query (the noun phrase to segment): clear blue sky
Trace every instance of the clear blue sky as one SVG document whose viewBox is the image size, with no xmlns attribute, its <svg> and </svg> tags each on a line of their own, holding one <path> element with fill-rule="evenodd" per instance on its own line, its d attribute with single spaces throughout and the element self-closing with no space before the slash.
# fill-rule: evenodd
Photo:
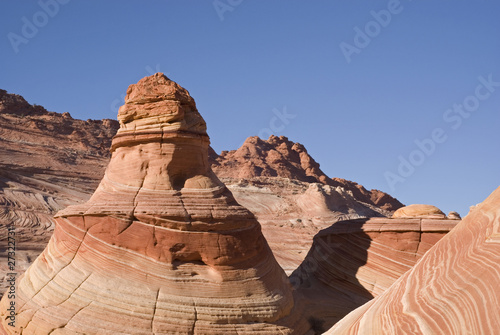
<svg viewBox="0 0 500 335">
<path fill-rule="evenodd" d="M 216 151 L 235 149 L 249 136 L 269 134 L 267 128 L 305 146 L 327 175 L 356 181 L 366 187 L 387 191 L 405 204 L 427 203 L 436 205 L 446 212 L 456 210 L 465 216 L 470 206 L 480 202 L 500 184 L 500 83 L 500 1 L 355 1 L 252 1 L 248 0 L 192 1 L 105 1 L 73 0 L 54 7 L 55 0 L 37 1 L 2 1 L 0 5 L 0 87 L 56 112 L 70 112 L 74 118 L 87 119 L 115 118 L 127 86 L 154 72 L 161 71 L 190 91 L 208 124 L 212 144 Z M 425 141 L 425 152 L 416 145 L 416 140 Z M 286 113 L 294 116 L 280 120 L 276 115 Z"/>
</svg>

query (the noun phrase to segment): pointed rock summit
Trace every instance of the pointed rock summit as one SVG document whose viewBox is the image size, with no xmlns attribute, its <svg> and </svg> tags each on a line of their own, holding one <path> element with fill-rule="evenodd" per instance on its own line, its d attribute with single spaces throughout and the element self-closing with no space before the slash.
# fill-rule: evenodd
<svg viewBox="0 0 500 335">
<path fill-rule="evenodd" d="M 112 156 L 100 185 L 87 203 L 66 208 L 57 214 L 55 231 L 47 247 L 18 282 L 16 301 L 16 328 L 8 326 L 9 315 L 1 314 L 1 321 L 6 333 L 43 334 L 305 334 L 308 326 L 299 324 L 290 285 L 284 272 L 277 263 L 262 234 L 260 225 L 251 213 L 235 201 L 231 193 L 213 173 L 208 162 L 209 137 L 206 133 L 206 125 L 188 91 L 158 72 L 128 87 L 125 103 L 119 111 L 120 128 L 112 143 Z M 5 313 L 10 302 L 6 294 L 0 304 L 0 313 Z"/>
</svg>

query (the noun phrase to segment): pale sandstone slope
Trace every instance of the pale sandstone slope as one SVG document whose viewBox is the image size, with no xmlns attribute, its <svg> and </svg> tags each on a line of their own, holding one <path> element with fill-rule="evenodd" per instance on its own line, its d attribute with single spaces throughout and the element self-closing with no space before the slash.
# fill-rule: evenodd
<svg viewBox="0 0 500 335">
<path fill-rule="evenodd" d="M 263 232 L 280 264 L 289 275 L 301 264 L 312 245 L 313 237 L 320 231 L 341 220 L 374 217 L 386 217 L 392 215 L 392 211 L 403 206 L 398 200 L 385 193 L 375 190 L 368 191 L 356 183 L 338 178 L 331 179 L 322 172 L 319 165 L 308 153 L 302 144 L 293 142 L 282 136 L 271 136 L 266 141 L 257 137 L 249 137 L 238 150 L 224 151 L 218 156 L 214 151 L 210 151 L 210 161 L 215 172 L 233 193 L 237 201 L 252 211 L 262 225 Z"/>
<path fill-rule="evenodd" d="M 388 211 L 393 211 L 403 206 L 398 200 L 383 192 L 373 189 L 369 191 L 362 186 L 354 182 L 339 178 L 330 178 L 324 174 L 319 165 L 308 153 L 303 144 L 291 142 L 287 137 L 271 135 L 267 140 L 256 137 L 249 137 L 239 149 L 230 151 L 224 151 L 219 155 L 212 151 L 210 155 L 212 166 L 215 172 L 220 178 L 237 179 L 250 179 L 256 177 L 281 177 L 311 183 L 318 183 L 335 187 L 340 187 L 352 192 L 354 198 L 358 201 L 372 205 Z"/>
</svg>

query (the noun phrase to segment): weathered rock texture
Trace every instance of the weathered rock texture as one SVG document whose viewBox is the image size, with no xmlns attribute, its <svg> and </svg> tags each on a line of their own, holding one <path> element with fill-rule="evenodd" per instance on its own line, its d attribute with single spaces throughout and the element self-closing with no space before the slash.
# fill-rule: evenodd
<svg viewBox="0 0 500 335">
<path fill-rule="evenodd" d="M 254 177 L 276 177 L 287 178 L 310 183 L 319 183 L 335 187 L 341 187 L 351 192 L 357 200 L 389 211 L 393 211 L 403 206 L 398 200 L 387 194 L 378 190 L 367 190 L 362 186 L 354 182 L 339 178 L 328 178 L 321 170 L 319 165 L 308 153 L 302 144 L 289 141 L 287 137 L 271 135 L 267 141 L 256 137 L 249 137 L 238 150 L 224 151 L 219 155 L 212 151 L 210 156 L 214 172 L 221 178 L 250 179 Z"/>
<path fill-rule="evenodd" d="M 110 120 L 96 121 L 90 120 L 84 121 L 72 119 L 68 113 L 61 114 L 46 111 L 43 107 L 29 104 L 20 96 L 0 91 L 0 197 L 2 204 L 0 225 L 0 297 L 7 282 L 2 280 L 7 272 L 6 245 L 6 227 L 11 224 L 17 228 L 17 271 L 21 275 L 45 247 L 53 231 L 54 224 L 53 215 L 62 208 L 87 201 L 101 180 L 108 162 L 111 139 L 119 127 L 118 122 Z M 314 235 L 337 221 L 353 218 L 392 215 L 391 210 L 403 206 L 388 194 L 374 190 L 368 191 L 360 185 L 343 179 L 326 177 L 317 164 L 307 153 L 301 144 L 292 142 L 285 137 L 271 136 L 267 141 L 249 137 L 241 149 L 234 152 L 224 152 L 219 156 L 209 148 L 210 157 L 209 162 L 232 192 L 237 201 L 255 214 L 262 225 L 263 233 L 281 266 L 290 274 L 300 265 L 311 246 Z M 255 168 L 253 173 L 243 173 L 248 178 L 235 178 L 249 161 L 264 168 Z M 248 157 L 242 159 L 241 151 L 252 152 Z"/>
<path fill-rule="evenodd" d="M 263 233 L 281 266 L 290 274 L 301 264 L 312 245 L 314 236 L 323 229 L 328 228 L 337 221 L 361 218 L 390 216 L 391 212 L 386 211 L 376 206 L 358 200 L 351 191 L 339 186 L 336 187 L 319 183 L 309 183 L 281 177 L 254 177 L 246 179 L 222 178 L 239 203 L 251 210 L 257 217 L 262 226 Z"/>
<path fill-rule="evenodd" d="M 413 204 L 408 206 L 400 208 L 393 213 L 392 218 L 428 218 L 443 219 L 447 216 L 438 208 L 434 206 L 430 205 L 417 204 Z"/>
<path fill-rule="evenodd" d="M 315 236 L 313 246 L 302 264 L 291 276 L 291 281 L 303 298 L 298 302 L 307 311 L 306 315 L 317 332 L 325 331 L 354 309 L 382 293 L 394 283 L 399 277 L 412 268 L 415 264 L 433 245 L 453 228 L 459 221 L 444 219 L 405 219 L 371 218 L 337 222 Z"/>
<path fill-rule="evenodd" d="M 125 103 L 119 111 L 120 128 L 112 143 L 112 156 L 100 185 L 87 203 L 68 207 L 56 214 L 56 229 L 47 247 L 19 281 L 17 291 L 17 330 L 27 334 L 238 334 L 304 334 L 309 326 L 295 315 L 292 291 L 285 274 L 276 261 L 261 232 L 259 224 L 251 212 L 238 204 L 228 190 L 211 171 L 208 161 L 208 138 L 205 124 L 188 92 L 161 74 L 157 74 L 129 87 Z M 0 305 L 1 313 L 5 313 L 8 300 L 5 295 Z M 15 332 L 4 323 L 5 330 L 9 333 Z"/>
<path fill-rule="evenodd" d="M 390 217 L 393 210 L 403 206 L 400 202 L 387 194 L 376 190 L 367 191 L 364 187 L 353 182 L 338 178 L 331 179 L 322 172 L 319 166 L 300 143 L 295 143 L 282 136 L 270 136 L 268 140 L 263 140 L 257 137 L 249 137 L 237 151 L 223 151 L 220 156 L 211 150 L 210 157 L 214 171 L 233 193 L 237 201 L 252 211 L 262 225 L 263 232 L 280 265 L 290 274 L 302 263 L 312 245 L 313 237 L 320 231 L 340 220 L 374 217 Z"/>
<path fill-rule="evenodd" d="M 109 149 L 111 141 L 119 126 L 118 122 L 113 120 L 91 121 L 74 120 L 68 113 L 61 114 L 47 111 L 41 106 L 31 105 L 19 95 L 9 94 L 4 90 L 0 90 L 0 283 L 0 296 L 6 284 L 5 277 L 7 270 L 7 228 L 10 224 L 16 228 L 16 271 L 21 274 L 44 248 L 54 228 L 53 214 L 69 205 L 86 202 L 98 184 L 109 158 Z"/>
<path fill-rule="evenodd" d="M 327 334 L 496 334 L 500 328 L 500 320 L 498 313 L 500 306 L 500 293 L 498 289 L 500 281 L 500 187 L 481 204 L 475 207 L 458 225 L 423 256 L 417 264 L 386 291 L 375 299 L 358 308 L 333 327 Z"/>
<path fill-rule="evenodd" d="M 451 211 L 451 213 L 450 211 L 447 217 L 450 219 L 459 220 L 461 220 L 461 217 L 459 213 L 455 211 Z"/>
</svg>

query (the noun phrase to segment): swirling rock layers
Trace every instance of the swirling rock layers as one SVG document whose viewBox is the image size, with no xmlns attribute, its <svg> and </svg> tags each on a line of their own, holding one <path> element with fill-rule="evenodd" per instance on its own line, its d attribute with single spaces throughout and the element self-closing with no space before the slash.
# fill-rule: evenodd
<svg viewBox="0 0 500 335">
<path fill-rule="evenodd" d="M 352 312 L 332 328 L 327 334 L 496 334 L 500 328 L 500 321 L 498 317 L 500 294 L 498 289 L 500 274 L 500 190 L 498 187 L 484 202 L 473 209 L 456 227 L 425 254 L 416 265 L 381 295 Z"/>
<path fill-rule="evenodd" d="M 70 205 L 87 201 L 99 183 L 109 158 L 109 149 L 112 138 L 120 126 L 116 120 L 89 120 L 85 121 L 74 119 L 67 113 L 61 114 L 48 111 L 40 106 L 30 104 L 21 96 L 8 93 L 0 88 L 0 297 L 7 286 L 7 273 L 11 272 L 8 266 L 8 226 L 16 227 L 16 273 L 20 276 L 45 247 L 54 229 L 53 215 L 58 211 Z"/>
<path fill-rule="evenodd" d="M 306 318 L 310 319 L 318 333 L 324 332 L 350 312 L 382 293 L 415 264 L 438 240 L 455 227 L 457 220 L 441 219 L 412 219 L 366 218 L 337 222 L 317 234 L 310 250 L 301 266 L 292 274 L 291 280 L 303 298 L 298 303 L 306 309 Z"/>
<path fill-rule="evenodd" d="M 7 333 L 40 334 L 280 334 L 305 333 L 307 326 L 298 324 L 290 285 L 283 270 L 278 265 L 261 232 L 260 225 L 251 213 L 235 201 L 231 194 L 212 172 L 208 163 L 208 140 L 205 123 L 188 92 L 161 73 L 143 79 L 128 89 L 125 105 L 119 109 L 120 128 L 112 144 L 112 157 L 100 185 L 87 203 L 68 207 L 56 214 L 56 229 L 47 247 L 19 281 L 18 288 L 16 329 L 3 324 Z M 8 300 L 4 296 L 0 310 L 5 311 Z"/>
</svg>

